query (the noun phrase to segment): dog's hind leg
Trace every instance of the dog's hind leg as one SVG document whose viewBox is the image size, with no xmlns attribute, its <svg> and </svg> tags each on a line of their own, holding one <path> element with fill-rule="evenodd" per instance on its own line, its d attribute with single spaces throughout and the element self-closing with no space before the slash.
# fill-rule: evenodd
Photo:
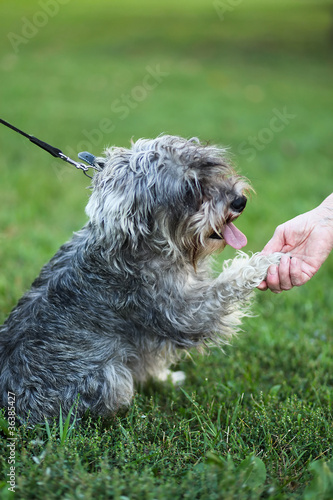
<svg viewBox="0 0 333 500">
<path fill-rule="evenodd" d="M 82 387 L 82 392 L 79 388 L 80 398 L 82 401 L 82 406 L 90 409 L 93 414 L 108 416 L 107 415 L 116 413 L 119 409 L 128 407 L 131 403 L 134 393 L 134 387 L 133 376 L 130 370 L 124 364 L 119 364 L 109 363 L 98 373 L 91 375 L 90 380 L 86 379 Z"/>
</svg>

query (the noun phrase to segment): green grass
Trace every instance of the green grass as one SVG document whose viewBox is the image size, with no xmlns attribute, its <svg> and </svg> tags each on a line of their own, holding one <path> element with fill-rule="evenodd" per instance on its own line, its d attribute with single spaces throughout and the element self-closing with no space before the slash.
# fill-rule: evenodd
<svg viewBox="0 0 333 500">
<path fill-rule="evenodd" d="M 163 132 L 200 138 L 228 146 L 240 171 L 250 179 L 256 191 L 238 225 L 248 236 L 248 251 L 258 251 L 263 247 L 279 223 L 315 206 L 332 191 L 333 172 L 332 113 L 332 4 L 327 1 L 266 1 L 222 2 L 218 5 L 232 6 L 221 19 L 213 4 L 204 0 L 186 1 L 71 1 L 58 6 L 60 10 L 14 51 L 7 34 L 21 35 L 27 20 L 32 24 L 46 3 L 15 0 L 0 3 L 1 117 L 72 155 L 84 148 L 98 155 L 107 144 L 129 145 L 130 138 L 155 136 Z M 155 383 L 139 391 L 129 412 L 107 422 L 93 421 L 88 417 L 71 429 L 65 415 L 61 426 L 18 427 L 16 434 L 16 498 L 215 499 L 332 499 L 333 488 L 332 446 L 333 438 L 332 394 L 333 368 L 332 257 L 306 286 L 281 295 L 256 293 L 255 316 L 244 323 L 244 332 L 222 353 L 214 349 L 208 357 L 195 354 L 178 366 L 188 374 L 183 389 Z M 3 126 L 0 131 L 0 264 L 0 320 L 5 317 L 45 263 L 65 240 L 87 220 L 83 210 L 89 194 L 88 179 Z M 2 421 L 3 438 L 0 444 L 0 498 L 11 498 L 6 486 L 9 453 L 6 426 Z M 139 100 L 148 72 L 158 68 L 165 75 Z M 272 135 L 271 125 L 277 110 L 294 116 Z M 221 257 L 229 258 L 235 253 L 228 248 Z M 109 134 L 100 124 L 108 118 Z M 126 110 L 118 109 L 130 95 Z M 259 150 L 249 145 L 259 139 Z"/>
</svg>

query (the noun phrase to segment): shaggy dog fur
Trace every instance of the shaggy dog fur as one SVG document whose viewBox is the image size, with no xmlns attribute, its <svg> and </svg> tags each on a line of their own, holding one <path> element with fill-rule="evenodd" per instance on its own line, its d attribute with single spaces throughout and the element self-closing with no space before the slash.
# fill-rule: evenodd
<svg viewBox="0 0 333 500">
<path fill-rule="evenodd" d="M 135 382 L 144 381 L 151 376 L 166 378 L 167 369 L 182 351 L 212 343 L 224 343 L 236 332 L 247 309 L 249 294 L 265 277 L 269 265 L 279 261 L 279 254 L 269 256 L 240 254 L 232 261 L 227 263 L 219 276 L 213 278 L 209 264 L 209 255 L 222 250 L 227 242 L 237 249 L 245 245 L 247 239 L 232 223 L 244 209 L 249 185 L 227 163 L 225 151 L 217 147 L 202 144 L 196 139 L 188 140 L 172 136 L 161 136 L 153 140 L 139 140 L 129 149 L 113 147 L 107 150 L 104 158 L 96 158 L 92 192 L 86 211 L 90 220 L 71 240 L 60 248 L 16 306 L 0 330 L 0 406 L 8 407 L 8 393 L 15 394 L 16 412 L 21 419 L 34 423 L 59 415 L 59 407 L 66 414 L 78 397 L 77 411 L 80 416 L 88 409 L 95 415 L 106 416 L 131 403 Z"/>
</svg>

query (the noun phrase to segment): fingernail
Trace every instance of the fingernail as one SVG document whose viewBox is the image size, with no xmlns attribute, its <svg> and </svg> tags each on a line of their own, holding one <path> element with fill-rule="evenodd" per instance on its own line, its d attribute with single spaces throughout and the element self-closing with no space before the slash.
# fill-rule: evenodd
<svg viewBox="0 0 333 500">
<path fill-rule="evenodd" d="M 278 274 L 277 273 L 277 266 L 271 266 L 269 269 L 269 274 L 274 275 Z"/>
</svg>

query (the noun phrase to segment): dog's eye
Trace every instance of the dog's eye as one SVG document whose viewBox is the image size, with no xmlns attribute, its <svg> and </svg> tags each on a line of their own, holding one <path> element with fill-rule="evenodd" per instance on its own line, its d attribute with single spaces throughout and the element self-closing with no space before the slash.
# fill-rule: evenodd
<svg viewBox="0 0 333 500">
<path fill-rule="evenodd" d="M 197 188 L 192 186 L 188 184 L 185 189 L 183 200 L 184 201 L 184 205 L 189 209 L 194 210 L 198 210 L 198 209 L 200 205 L 200 199 L 201 197 L 199 192 Z"/>
</svg>

